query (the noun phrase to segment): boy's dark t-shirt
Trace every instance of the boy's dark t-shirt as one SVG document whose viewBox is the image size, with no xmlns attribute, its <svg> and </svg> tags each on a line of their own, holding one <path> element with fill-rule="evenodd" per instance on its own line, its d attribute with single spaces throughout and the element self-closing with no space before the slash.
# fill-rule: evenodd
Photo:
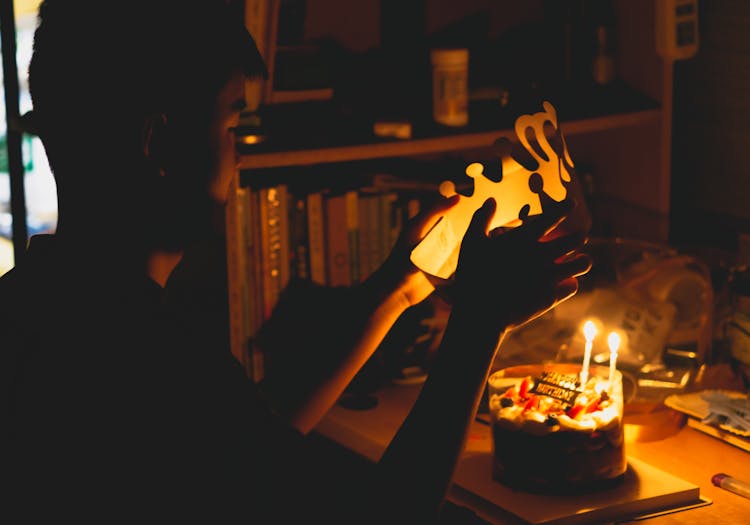
<svg viewBox="0 0 750 525">
<path fill-rule="evenodd" d="M 223 257 L 209 254 L 203 265 L 182 274 L 179 266 L 164 289 L 147 277 L 119 275 L 117 261 L 105 261 L 97 268 L 57 249 L 55 236 L 32 237 L 27 259 L 0 279 L 0 321 L 2 372 L 4 461 L 14 468 L 3 468 L 14 491 L 7 494 L 25 516 L 45 515 L 101 518 L 159 516 L 196 519 L 205 514 L 213 523 L 254 518 L 266 523 L 340 510 L 352 499 L 341 491 L 351 483 L 333 484 L 332 465 L 310 448 L 310 442 L 274 416 L 229 350 L 225 285 L 194 287 L 192 283 L 212 281 L 189 279 L 191 271 L 212 273 L 215 279 L 226 279 Z"/>
</svg>

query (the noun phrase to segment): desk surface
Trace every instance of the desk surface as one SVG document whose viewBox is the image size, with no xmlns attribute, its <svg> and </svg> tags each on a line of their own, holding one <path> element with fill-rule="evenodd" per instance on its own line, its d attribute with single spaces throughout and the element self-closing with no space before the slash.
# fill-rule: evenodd
<svg viewBox="0 0 750 525">
<path fill-rule="evenodd" d="M 675 524 L 686 525 L 740 525 L 750 523 L 750 500 L 712 485 L 710 477 L 719 472 L 724 472 L 737 478 L 750 481 L 750 453 L 687 426 L 682 422 L 661 433 L 642 433 L 627 440 L 626 449 L 629 455 L 699 486 L 702 496 L 713 501 L 711 505 L 646 519 L 640 522 L 649 525 Z M 413 404 L 420 390 L 420 385 L 400 386 L 385 386 L 377 393 L 378 405 L 375 409 L 358 411 L 335 406 L 316 429 L 319 434 L 374 461 L 378 460 Z M 466 449 L 486 446 L 488 427 L 477 421 L 469 432 Z M 649 419 L 682 417 L 666 408 L 658 414 L 644 414 L 635 417 L 635 425 Z M 471 506 L 470 502 L 460 495 L 460 491 L 453 490 L 448 498 L 458 503 Z"/>
</svg>

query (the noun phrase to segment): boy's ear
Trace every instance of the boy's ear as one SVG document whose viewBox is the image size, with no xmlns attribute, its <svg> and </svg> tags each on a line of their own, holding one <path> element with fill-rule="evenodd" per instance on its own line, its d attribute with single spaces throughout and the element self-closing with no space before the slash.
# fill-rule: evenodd
<svg viewBox="0 0 750 525">
<path fill-rule="evenodd" d="M 158 113 L 146 117 L 144 121 L 141 139 L 141 145 L 144 156 L 149 164 L 153 165 L 163 175 L 166 161 L 165 156 L 167 149 L 167 116 L 163 113 Z"/>
</svg>

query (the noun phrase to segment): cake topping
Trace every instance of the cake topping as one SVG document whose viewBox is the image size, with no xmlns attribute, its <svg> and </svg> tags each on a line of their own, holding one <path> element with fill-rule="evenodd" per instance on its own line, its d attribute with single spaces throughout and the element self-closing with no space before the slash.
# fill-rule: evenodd
<svg viewBox="0 0 750 525">
<path fill-rule="evenodd" d="M 511 385 L 501 394 L 493 394 L 490 398 L 490 409 L 493 413 L 498 424 L 512 428 L 518 428 L 533 434 L 541 434 L 563 430 L 573 430 L 589 432 L 606 428 L 618 421 L 618 409 L 612 397 L 607 394 L 608 380 L 595 376 L 591 377 L 585 385 L 580 385 L 577 374 L 567 374 L 551 371 L 545 371 L 537 377 L 527 376 Z"/>
<path fill-rule="evenodd" d="M 558 400 L 570 405 L 574 405 L 576 397 L 579 395 L 579 380 L 577 374 L 565 374 L 546 370 L 534 384 L 531 390 L 535 394 L 547 396 Z"/>
</svg>

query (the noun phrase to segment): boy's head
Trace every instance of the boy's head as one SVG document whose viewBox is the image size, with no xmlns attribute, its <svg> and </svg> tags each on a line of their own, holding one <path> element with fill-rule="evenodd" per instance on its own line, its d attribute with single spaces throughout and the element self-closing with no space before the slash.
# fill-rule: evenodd
<svg viewBox="0 0 750 525">
<path fill-rule="evenodd" d="M 29 87 L 33 104 L 33 122 L 43 142 L 57 184 L 61 217 L 103 200 L 111 202 L 106 209 L 116 215 L 124 205 L 153 223 L 153 208 L 165 208 L 159 199 L 182 199 L 181 207 L 193 206 L 196 215 L 206 203 L 198 202 L 216 154 L 211 152 L 207 128 L 215 117 L 217 96 L 238 70 L 249 76 L 264 76 L 266 72 L 262 57 L 244 25 L 241 6 L 221 0 L 129 0 L 104 4 L 99 0 L 45 0 L 41 3 L 29 71 Z M 165 173 L 173 178 L 155 184 L 152 175 Z"/>
<path fill-rule="evenodd" d="M 34 121 L 44 135 L 62 130 L 80 130 L 92 135 L 112 121 L 114 115 L 138 117 L 200 103 L 202 97 L 212 97 L 235 67 L 242 67 L 249 76 L 265 74 L 265 67 L 252 38 L 244 28 L 241 9 L 223 0 L 129 0 L 103 5 L 100 0 L 44 0 L 40 5 L 38 26 L 34 37 L 33 54 L 29 69 L 29 83 L 34 109 Z"/>
</svg>

